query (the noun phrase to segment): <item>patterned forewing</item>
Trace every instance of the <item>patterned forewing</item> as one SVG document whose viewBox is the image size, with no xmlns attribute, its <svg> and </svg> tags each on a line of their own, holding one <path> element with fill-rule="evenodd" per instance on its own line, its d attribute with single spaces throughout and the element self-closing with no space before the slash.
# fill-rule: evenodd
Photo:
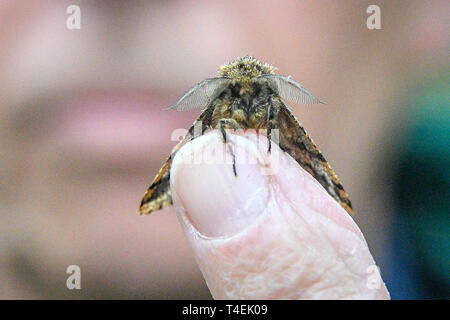
<svg viewBox="0 0 450 320">
<path fill-rule="evenodd" d="M 280 130 L 279 141 L 280 148 L 291 155 L 300 165 L 303 168 L 313 176 L 325 189 L 349 214 L 353 213 L 352 206 L 348 196 L 336 175 L 322 154 L 296 118 L 284 104 L 281 100 L 278 100 L 280 107 L 277 119 L 277 127 Z"/>
</svg>

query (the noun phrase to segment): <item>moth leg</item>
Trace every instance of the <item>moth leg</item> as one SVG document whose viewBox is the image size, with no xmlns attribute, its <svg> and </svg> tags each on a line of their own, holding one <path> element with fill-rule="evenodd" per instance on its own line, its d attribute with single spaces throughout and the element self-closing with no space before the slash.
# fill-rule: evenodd
<svg viewBox="0 0 450 320">
<path fill-rule="evenodd" d="M 235 155 L 233 149 L 231 145 L 228 141 L 227 136 L 226 129 L 233 129 L 235 130 L 240 128 L 240 127 L 237 121 L 233 119 L 227 118 L 225 119 L 220 119 L 218 125 L 221 131 L 223 139 L 223 142 L 228 145 L 227 146 L 229 151 L 232 156 L 233 162 L 233 172 L 236 177 L 237 175 L 236 164 L 236 160 Z"/>
<path fill-rule="evenodd" d="M 227 141 L 226 129 L 230 129 L 235 130 L 241 129 L 241 127 L 237 121 L 233 119 L 229 118 L 225 118 L 219 120 L 218 126 L 220 129 L 221 130 L 224 142 L 225 144 Z"/>
<path fill-rule="evenodd" d="M 237 176 L 236 163 L 235 155 L 233 151 L 233 149 L 230 144 L 226 144 L 228 145 L 228 149 L 231 155 L 232 155 L 233 161 L 233 172 L 235 176 Z"/>
<path fill-rule="evenodd" d="M 225 126 L 225 122 L 222 120 L 220 120 L 220 128 L 222 135 L 223 139 L 223 143 L 227 143 L 227 136 Z"/>
<path fill-rule="evenodd" d="M 274 115 L 274 109 L 273 102 L 271 97 L 269 97 L 269 106 L 267 114 L 268 114 L 267 123 L 267 130 L 268 148 L 268 153 L 271 153 L 271 135 L 273 127 Z"/>
</svg>

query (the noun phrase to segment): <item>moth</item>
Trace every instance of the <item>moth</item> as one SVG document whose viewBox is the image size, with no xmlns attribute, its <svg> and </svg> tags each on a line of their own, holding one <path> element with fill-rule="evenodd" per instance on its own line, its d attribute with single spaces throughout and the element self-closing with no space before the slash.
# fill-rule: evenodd
<svg viewBox="0 0 450 320">
<path fill-rule="evenodd" d="M 296 160 L 300 166 L 312 175 L 324 188 L 350 215 L 354 212 L 348 196 L 331 167 L 305 130 L 282 100 L 305 104 L 323 103 L 299 83 L 289 76 L 275 75 L 275 68 L 268 64 L 259 61 L 251 56 L 245 56 L 220 67 L 217 77 L 207 79 L 197 84 L 189 90 L 172 106 L 166 109 L 179 110 L 190 110 L 196 108 L 204 108 L 195 123 L 201 123 L 202 133 L 210 129 L 219 129 L 222 133 L 224 142 L 228 141 L 226 130 L 231 129 L 262 129 L 266 132 L 269 143 L 268 152 L 271 148 L 271 133 L 272 129 L 278 129 L 279 139 L 278 143 L 280 148 Z M 194 124 L 185 136 L 174 148 L 142 199 L 139 211 L 140 215 L 145 215 L 168 206 L 172 204 L 170 185 L 170 168 L 175 154 L 183 145 L 195 137 L 193 134 Z M 234 173 L 238 179 L 235 163 L 233 165 Z"/>
</svg>

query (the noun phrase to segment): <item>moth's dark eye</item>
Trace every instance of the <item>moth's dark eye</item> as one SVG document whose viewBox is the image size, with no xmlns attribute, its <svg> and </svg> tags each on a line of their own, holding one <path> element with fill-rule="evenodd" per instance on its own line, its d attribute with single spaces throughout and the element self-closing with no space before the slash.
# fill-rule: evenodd
<svg viewBox="0 0 450 320">
<path fill-rule="evenodd" d="M 236 96 L 240 96 L 240 92 L 241 86 L 240 84 L 237 84 L 231 87 L 233 96 L 238 97 Z"/>
<path fill-rule="evenodd" d="M 261 90 L 261 85 L 257 82 L 253 82 L 252 84 L 251 82 L 252 89 L 254 93 L 254 94 L 258 95 Z"/>
</svg>

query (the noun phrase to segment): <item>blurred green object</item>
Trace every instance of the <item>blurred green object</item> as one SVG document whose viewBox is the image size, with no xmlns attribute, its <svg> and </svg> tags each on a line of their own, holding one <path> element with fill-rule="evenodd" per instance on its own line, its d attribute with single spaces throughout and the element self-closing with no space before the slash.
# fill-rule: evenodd
<svg viewBox="0 0 450 320">
<path fill-rule="evenodd" d="M 401 141 L 399 149 L 398 169 L 395 184 L 396 188 L 395 195 L 399 217 L 397 221 L 402 223 L 394 226 L 396 232 L 404 237 L 402 240 L 413 253 L 409 255 L 409 266 L 405 266 L 408 271 L 415 269 L 419 285 L 424 290 L 422 298 L 443 299 L 450 299 L 450 248 L 449 244 L 450 236 L 450 150 L 449 146 L 450 130 L 450 74 L 427 87 L 417 91 L 408 104 L 408 117 L 406 125 L 406 132 Z"/>
</svg>

